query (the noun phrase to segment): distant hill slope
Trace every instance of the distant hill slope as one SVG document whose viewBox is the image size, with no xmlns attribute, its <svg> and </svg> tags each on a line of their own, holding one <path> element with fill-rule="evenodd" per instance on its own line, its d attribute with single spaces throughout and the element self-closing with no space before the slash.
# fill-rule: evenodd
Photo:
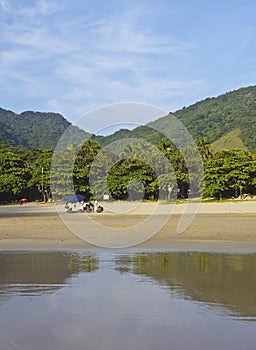
<svg viewBox="0 0 256 350">
<path fill-rule="evenodd" d="M 211 145 L 212 148 L 215 152 L 220 150 L 227 149 L 235 149 L 235 148 L 243 150 L 247 150 L 247 148 L 244 144 L 241 138 L 241 133 L 240 128 L 236 128 L 238 129 L 235 129 L 226 134 L 216 141 L 214 141 Z"/>
<path fill-rule="evenodd" d="M 170 117 L 175 116 L 184 124 L 195 139 L 198 139 L 203 136 L 207 138 L 211 144 L 218 140 L 232 131 L 239 128 L 241 141 L 251 152 L 256 152 L 256 86 L 252 86 L 250 87 L 242 88 L 219 96 L 215 98 L 208 98 L 204 100 L 170 114 L 151 123 L 150 126 L 155 127 L 168 128 L 170 121 Z"/>
<path fill-rule="evenodd" d="M 18 114 L 11 111 L 0 108 L 0 141 L 19 147 L 45 149 L 54 149 L 59 139 L 66 129 L 70 127 L 69 134 L 72 135 L 76 134 L 77 139 L 83 138 L 88 134 L 77 127 L 71 125 L 61 114 L 55 113 L 48 113 L 28 111 Z"/>
<path fill-rule="evenodd" d="M 143 138 L 153 142 L 158 142 L 161 137 L 155 130 L 164 130 L 168 132 L 171 127 L 171 120 L 173 116 L 181 121 L 187 128 L 196 141 L 201 137 L 206 137 L 211 144 L 220 140 L 219 144 L 213 144 L 219 149 L 220 147 L 227 148 L 246 148 L 252 152 L 256 152 L 256 86 L 252 86 L 223 94 L 215 98 L 209 98 L 177 111 L 147 124 L 147 126 L 141 126 L 131 131 L 127 130 L 121 130 L 112 135 L 105 137 L 96 137 L 95 139 L 103 145 L 121 138 Z"/>
<path fill-rule="evenodd" d="M 90 136 L 103 146 L 110 143 L 127 138 L 141 138 L 156 144 L 164 136 L 155 130 L 167 131 L 171 129 L 171 121 L 174 117 L 180 120 L 186 127 L 196 141 L 201 137 L 206 137 L 213 145 L 215 149 L 228 148 L 238 148 L 247 149 L 252 152 L 256 153 L 256 86 L 251 86 L 226 93 L 217 97 L 206 99 L 151 122 L 144 126 L 138 127 L 131 131 L 124 129 L 107 136 Z M 0 138 L 3 142 L 18 146 L 30 148 L 53 149 L 61 136 L 66 129 L 70 127 L 69 134 L 74 141 L 74 133 L 77 141 L 90 137 L 88 133 L 72 125 L 61 115 L 56 113 L 45 113 L 28 111 L 18 114 L 0 108 Z"/>
</svg>

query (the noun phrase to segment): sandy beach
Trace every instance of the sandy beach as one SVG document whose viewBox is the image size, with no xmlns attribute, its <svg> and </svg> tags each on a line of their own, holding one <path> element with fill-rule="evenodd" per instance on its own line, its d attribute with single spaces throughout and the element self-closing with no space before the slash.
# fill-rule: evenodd
<svg viewBox="0 0 256 350">
<path fill-rule="evenodd" d="M 95 235 L 98 227 L 106 229 L 106 239 L 122 230 L 141 226 L 145 232 L 150 228 L 153 233 L 149 238 L 143 236 L 138 247 L 155 249 L 197 247 L 208 247 L 212 245 L 223 248 L 231 246 L 256 251 L 256 201 L 235 201 L 216 203 L 196 203 L 196 208 L 192 208 L 194 212 L 189 224 L 181 233 L 177 232 L 177 228 L 182 219 L 191 216 L 186 204 L 167 204 L 119 202 L 104 203 L 105 211 L 101 214 L 94 213 L 90 214 L 81 213 L 69 214 L 65 213 L 64 204 L 42 204 L 28 203 L 20 207 L 16 205 L 0 207 L 0 249 L 61 249 L 92 248 L 91 240 L 85 240 L 77 235 L 73 227 L 81 227 L 81 223 L 86 230 L 93 224 Z M 143 224 L 147 218 L 151 219 L 150 224 Z"/>
</svg>

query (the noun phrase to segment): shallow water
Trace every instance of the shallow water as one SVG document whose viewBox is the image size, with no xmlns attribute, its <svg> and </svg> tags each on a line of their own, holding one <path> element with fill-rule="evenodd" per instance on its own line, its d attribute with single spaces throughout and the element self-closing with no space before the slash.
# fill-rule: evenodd
<svg viewBox="0 0 256 350">
<path fill-rule="evenodd" d="M 22 349 L 27 350 L 53 349 L 58 350 L 82 350 L 159 349 L 189 350 L 212 349 L 255 349 L 256 335 L 256 254 L 207 253 L 199 252 L 138 252 L 128 251 L 83 251 L 15 252 L 0 252 L 0 350 Z"/>
</svg>

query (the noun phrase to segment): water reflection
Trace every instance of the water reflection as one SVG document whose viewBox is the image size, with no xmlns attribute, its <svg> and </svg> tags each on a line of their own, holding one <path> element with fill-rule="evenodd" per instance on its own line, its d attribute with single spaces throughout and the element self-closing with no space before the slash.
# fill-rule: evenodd
<svg viewBox="0 0 256 350">
<path fill-rule="evenodd" d="M 83 349 L 98 350 L 141 349 L 153 350 L 157 349 L 192 350 L 208 349 L 212 350 L 225 348 L 227 350 L 254 349 L 256 340 L 255 322 L 243 322 L 254 319 L 256 315 L 255 299 L 256 285 L 256 254 L 247 255 L 182 252 L 177 253 L 155 252 L 136 253 L 106 252 L 90 252 L 12 252 L 0 253 L 0 349 L 9 350 L 18 349 L 35 350 L 43 350 L 47 348 L 57 350 Z M 231 313 L 238 316 L 235 321 Z"/>
<path fill-rule="evenodd" d="M 255 301 L 256 291 L 256 254 L 227 254 L 199 252 L 191 252 L 165 253 L 162 252 L 158 253 L 151 253 L 137 254 L 133 256 L 129 255 L 125 255 L 119 256 L 116 260 L 116 269 L 123 273 L 127 272 L 144 276 L 153 280 L 157 283 L 161 285 L 169 288 L 173 295 L 176 293 L 184 298 L 189 298 L 199 302 L 205 303 L 212 307 L 223 306 L 229 309 L 232 314 L 250 318 L 256 317 L 256 305 Z"/>
<path fill-rule="evenodd" d="M 16 252 L 0 253 L 0 298 L 12 294 L 24 294 L 22 295 L 49 293 L 57 290 L 70 283 L 70 279 L 74 276 L 84 272 L 86 273 L 96 271 L 99 263 L 97 258 L 94 256 L 89 254 L 83 255 L 72 253 L 54 251 L 50 252 Z"/>
<path fill-rule="evenodd" d="M 164 288 L 168 288 L 172 295 L 185 299 L 189 299 L 206 304 L 210 307 L 224 307 L 232 314 L 247 318 L 256 318 L 256 305 L 255 301 L 256 289 L 256 254 L 238 254 L 195 252 L 151 252 L 132 254 L 119 254 L 97 258 L 95 254 L 85 254 L 70 252 L 52 252 L 12 252 L 0 254 L 0 298 L 14 294 L 33 295 L 53 292 L 72 283 L 71 279 L 80 274 L 94 272 L 99 269 L 100 258 L 103 266 L 108 267 L 122 273 L 144 276 L 145 280 L 150 280 Z"/>
</svg>

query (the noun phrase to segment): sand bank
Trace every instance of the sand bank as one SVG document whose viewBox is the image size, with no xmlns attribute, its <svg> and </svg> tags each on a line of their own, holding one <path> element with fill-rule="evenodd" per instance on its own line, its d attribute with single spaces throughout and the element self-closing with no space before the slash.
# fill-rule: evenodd
<svg viewBox="0 0 256 350">
<path fill-rule="evenodd" d="M 120 202 L 104 203 L 105 211 L 101 214 L 89 214 L 92 221 L 99 225 L 107 227 L 114 230 L 132 227 L 144 222 L 147 217 L 152 216 L 151 225 L 156 226 L 156 235 L 142 243 L 139 247 L 152 248 L 174 248 L 179 246 L 188 247 L 197 247 L 212 244 L 222 247 L 232 245 L 256 250 L 256 201 L 251 201 L 212 203 L 206 203 L 196 204 L 196 212 L 190 225 L 181 233 L 177 233 L 177 226 L 187 209 L 186 204 L 172 205 L 152 203 L 124 203 Z M 83 213 L 71 214 L 66 214 L 63 205 L 56 206 L 52 204 L 43 205 L 27 204 L 21 207 L 17 206 L 0 206 L 0 249 L 46 249 L 87 248 L 92 246 L 77 236 L 66 225 L 58 214 L 57 210 L 68 217 L 69 222 L 78 223 L 78 219 L 86 225 L 88 214 Z"/>
</svg>

